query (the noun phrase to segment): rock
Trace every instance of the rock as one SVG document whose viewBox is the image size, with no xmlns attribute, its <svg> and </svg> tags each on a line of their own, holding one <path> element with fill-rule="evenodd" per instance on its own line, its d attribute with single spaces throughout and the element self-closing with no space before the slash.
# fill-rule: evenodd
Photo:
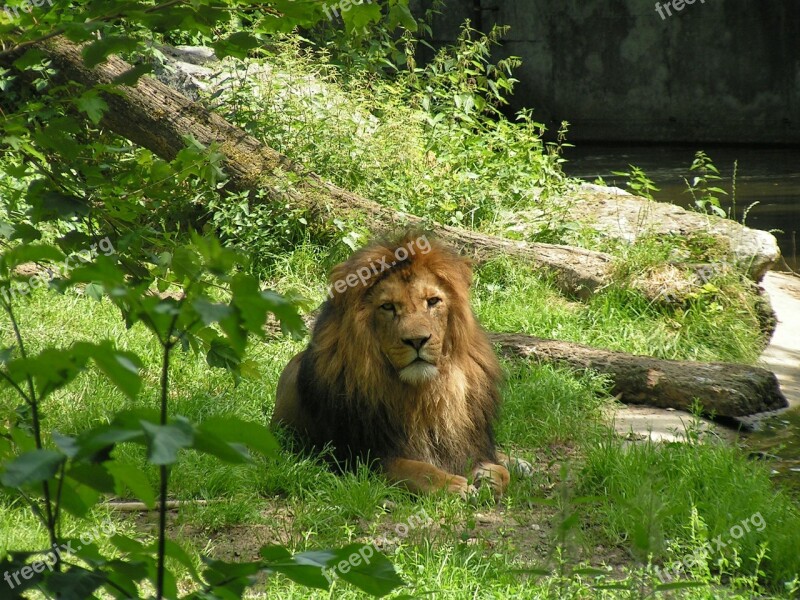
<svg viewBox="0 0 800 600">
<path fill-rule="evenodd" d="M 651 201 L 631 194 L 619 188 L 584 183 L 563 197 L 562 202 L 567 205 L 570 219 L 589 226 L 604 235 L 633 242 L 642 235 L 685 235 L 695 233 L 711 234 L 729 243 L 730 263 L 748 274 L 751 279 L 759 282 L 780 257 L 780 251 L 775 237 L 768 232 L 749 228 L 731 220 L 686 210 L 673 204 Z M 514 217 L 514 224 L 510 227 L 517 231 L 524 230 L 526 222 L 535 223 L 538 216 L 533 212 L 523 211 Z"/>
<path fill-rule="evenodd" d="M 691 233 L 707 233 L 729 241 L 731 262 L 740 269 L 747 272 L 751 279 L 759 282 L 781 256 L 776 238 L 768 232 L 747 227 L 732 220 L 690 211 L 669 203 L 656 202 L 632 195 L 618 188 L 608 188 L 588 183 L 580 186 L 575 196 L 576 204 L 571 208 L 581 221 L 594 222 L 594 228 L 605 234 L 634 241 L 641 234 L 683 235 Z"/>
</svg>

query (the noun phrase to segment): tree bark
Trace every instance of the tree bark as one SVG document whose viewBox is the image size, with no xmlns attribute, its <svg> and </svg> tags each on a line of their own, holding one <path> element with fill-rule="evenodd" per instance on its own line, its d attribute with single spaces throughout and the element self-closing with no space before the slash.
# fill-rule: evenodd
<svg viewBox="0 0 800 600">
<path fill-rule="evenodd" d="M 532 358 L 538 362 L 560 364 L 579 370 L 591 369 L 610 376 L 613 383 L 612 393 L 620 395 L 622 403 L 643 404 L 654 407 L 690 410 L 695 399 L 699 400 L 705 414 L 712 414 L 719 417 L 741 417 L 761 412 L 785 408 L 788 404 L 773 372 L 760 368 L 737 364 L 664 360 L 593 348 L 577 344 L 516 334 L 490 334 L 491 341 L 500 347 L 502 353 L 510 357 Z"/>
<path fill-rule="evenodd" d="M 399 212 L 324 181 L 227 121 L 153 78 L 143 76 L 135 86 L 119 86 L 120 94 L 102 94 L 109 107 L 101 122 L 104 127 L 153 152 L 164 160 L 172 160 L 185 145 L 184 140 L 188 135 L 207 147 L 213 144 L 224 157 L 223 166 L 228 178 L 228 189 L 237 192 L 267 191 L 270 200 L 304 210 L 318 223 L 328 223 L 334 217 L 364 219 L 371 230 L 380 233 L 403 227 L 430 228 L 430 223 L 420 217 Z M 433 225 L 433 233 L 478 261 L 507 255 L 526 261 L 553 274 L 560 291 L 585 299 L 609 282 L 613 257 L 603 253 L 561 245 L 519 242 L 443 225 Z M 85 67 L 81 54 L 81 47 L 62 38 L 55 38 L 37 45 L 48 55 L 59 72 L 53 77 L 58 84 L 75 81 L 89 88 L 110 83 L 132 66 L 114 56 L 91 70 Z M 13 70 L 14 55 L 0 56 L 0 65 Z M 290 186 L 286 174 L 296 175 Z"/>
</svg>

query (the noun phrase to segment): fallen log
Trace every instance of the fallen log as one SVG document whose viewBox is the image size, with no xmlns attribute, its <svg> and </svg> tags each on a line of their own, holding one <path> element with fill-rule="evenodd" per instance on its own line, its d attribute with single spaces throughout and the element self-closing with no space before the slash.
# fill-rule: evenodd
<svg viewBox="0 0 800 600">
<path fill-rule="evenodd" d="M 501 353 L 509 357 L 532 359 L 538 362 L 564 365 L 580 371 L 591 369 L 610 376 L 613 383 L 612 392 L 620 396 L 622 402 L 689 411 L 697 398 L 705 414 L 720 417 L 741 417 L 761 412 L 785 408 L 788 404 L 773 373 L 765 369 L 739 364 L 665 360 L 599 349 L 572 343 L 517 334 L 502 334 L 494 333 L 489 335 L 493 343 L 499 346 Z"/>
<path fill-rule="evenodd" d="M 430 223 L 420 217 L 399 212 L 324 181 L 227 121 L 153 78 L 141 77 L 135 86 L 118 86 L 119 93 L 101 92 L 109 107 L 101 122 L 102 126 L 168 160 L 172 160 L 185 146 L 185 139 L 190 136 L 207 147 L 213 144 L 224 157 L 223 168 L 228 176 L 227 189 L 236 192 L 267 191 L 268 200 L 305 211 L 316 223 L 324 225 L 336 218 L 356 217 L 377 233 L 401 227 L 430 227 Z M 560 291 L 585 299 L 610 282 L 612 257 L 606 254 L 568 246 L 514 241 L 452 227 L 433 224 L 433 233 L 479 261 L 507 255 L 525 261 L 552 273 Z M 51 60 L 58 72 L 51 77 L 55 83 L 77 82 L 89 88 L 101 85 L 112 85 L 116 78 L 131 69 L 131 65 L 115 57 L 91 69 L 84 65 L 80 46 L 58 37 L 36 44 Z M 0 55 L 0 66 L 14 70 L 15 55 Z M 287 175 L 292 175 L 292 185 L 287 184 Z"/>
</svg>

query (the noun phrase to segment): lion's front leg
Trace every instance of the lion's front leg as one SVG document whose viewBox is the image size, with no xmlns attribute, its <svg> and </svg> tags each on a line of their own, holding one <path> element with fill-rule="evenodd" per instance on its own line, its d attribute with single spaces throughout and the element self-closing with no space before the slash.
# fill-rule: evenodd
<svg viewBox="0 0 800 600">
<path fill-rule="evenodd" d="M 390 481 L 403 484 L 411 491 L 417 493 L 428 493 L 439 490 L 458 493 L 462 496 L 466 497 L 476 492 L 474 486 L 470 485 L 465 477 L 445 472 L 431 464 L 421 461 L 408 459 L 396 458 L 384 462 L 384 470 L 387 477 Z"/>
</svg>

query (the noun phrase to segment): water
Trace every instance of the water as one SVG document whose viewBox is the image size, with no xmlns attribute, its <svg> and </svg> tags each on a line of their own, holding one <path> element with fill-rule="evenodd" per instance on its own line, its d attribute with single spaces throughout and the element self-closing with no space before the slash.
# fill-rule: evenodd
<svg viewBox="0 0 800 600">
<path fill-rule="evenodd" d="M 673 203 L 688 208 L 692 203 L 684 178 L 691 179 L 689 168 L 697 150 L 703 150 L 712 160 L 723 178 L 717 185 L 730 195 L 722 197 L 722 207 L 727 211 L 732 208 L 731 196 L 734 161 L 738 161 L 735 201 L 735 219 L 741 223 L 747 207 L 758 201 L 747 213 L 745 224 L 750 227 L 771 231 L 777 239 L 786 262 L 795 271 L 800 269 L 797 244 L 800 227 L 800 148 L 716 147 L 705 145 L 697 147 L 673 146 L 616 146 L 580 145 L 565 150 L 566 163 L 563 169 L 570 175 L 591 181 L 599 176 L 608 184 L 625 189 L 626 178 L 612 175 L 612 171 L 628 171 L 630 163 L 644 170 L 661 190 L 653 194 L 656 200 Z"/>
</svg>

